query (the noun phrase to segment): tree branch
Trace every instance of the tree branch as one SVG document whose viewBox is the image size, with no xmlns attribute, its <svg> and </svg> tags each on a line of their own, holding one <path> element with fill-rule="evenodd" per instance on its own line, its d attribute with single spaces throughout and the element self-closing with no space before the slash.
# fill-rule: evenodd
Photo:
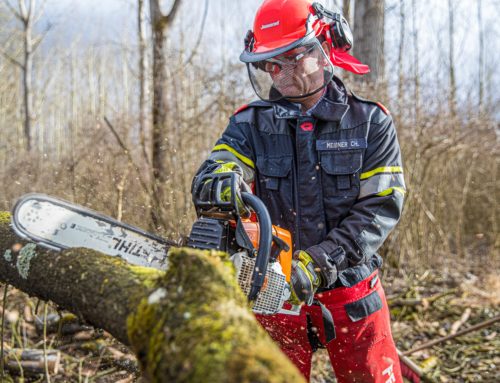
<svg viewBox="0 0 500 383">
<path fill-rule="evenodd" d="M 185 66 L 190 64 L 192 60 L 195 56 L 196 55 L 203 36 L 204 29 L 206 20 L 208 13 L 209 0 L 205 0 L 205 4 L 203 16 L 200 31 L 198 35 L 197 40 L 189 57 L 183 65 Z"/>
<path fill-rule="evenodd" d="M 32 53 L 34 53 L 37 49 L 40 44 L 52 28 L 52 24 L 48 24 L 46 29 L 45 30 L 42 35 L 38 36 L 35 40 L 32 47 Z"/>
<path fill-rule="evenodd" d="M 129 161 L 134 167 L 136 171 L 139 181 L 144 191 L 150 196 L 151 192 L 148 187 L 146 182 L 143 178 L 139 166 L 135 162 L 132 156 L 131 152 L 127 146 L 123 141 L 113 126 L 110 122 L 107 117 L 104 117 L 104 120 L 111 131 L 113 135 L 122 149 L 126 155 Z"/>
<path fill-rule="evenodd" d="M 167 24 L 171 22 L 175 19 L 176 13 L 177 13 L 179 8 L 182 1 L 183 0 L 174 0 L 174 2 L 168 15 L 164 16 L 165 20 L 165 21 Z"/>
<path fill-rule="evenodd" d="M 23 64 L 18 61 L 14 58 L 10 56 L 10 55 L 3 51 L 2 50 L 2 55 L 13 64 L 17 66 L 21 69 L 24 70 L 24 68 Z"/>
<path fill-rule="evenodd" d="M 22 23 L 26 23 L 28 19 L 28 11 L 26 7 L 25 0 L 18 0 L 19 10 L 20 10 L 21 20 L 24 22 Z"/>
<path fill-rule="evenodd" d="M 5 0 L 5 4 L 6 6 L 9 10 L 19 21 L 24 22 L 22 17 L 20 13 L 10 4 L 8 0 Z"/>
</svg>

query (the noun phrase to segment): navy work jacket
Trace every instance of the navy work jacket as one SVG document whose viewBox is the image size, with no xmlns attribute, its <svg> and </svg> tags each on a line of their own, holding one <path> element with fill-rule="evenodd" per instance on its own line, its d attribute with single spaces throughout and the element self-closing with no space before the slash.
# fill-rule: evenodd
<svg viewBox="0 0 500 383">
<path fill-rule="evenodd" d="M 346 253 L 348 268 L 360 265 L 370 265 L 370 270 L 381 265 L 381 261 L 376 252 L 400 218 L 405 190 L 400 150 L 392 118 L 383 106 L 360 98 L 349 92 L 338 78 L 334 77 L 321 100 L 307 113 L 302 113 L 298 105 L 287 101 L 273 102 L 256 101 L 242 108 L 231 117 L 229 124 L 214 148 L 207 162 L 220 161 L 234 161 L 243 168 L 245 181 L 254 184 L 254 193 L 263 200 L 269 211 L 273 223 L 292 232 L 294 250 L 303 249 L 322 243 L 327 248 L 334 249 L 341 245 Z"/>
</svg>

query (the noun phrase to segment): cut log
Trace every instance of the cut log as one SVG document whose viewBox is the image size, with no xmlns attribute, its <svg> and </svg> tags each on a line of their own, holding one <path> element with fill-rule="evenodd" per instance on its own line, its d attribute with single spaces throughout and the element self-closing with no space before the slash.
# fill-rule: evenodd
<svg viewBox="0 0 500 383">
<path fill-rule="evenodd" d="M 30 375 L 45 374 L 45 359 L 44 350 L 34 349 L 10 349 L 5 351 L 4 361 L 4 365 L 11 373 L 20 373 L 22 369 L 23 375 Z M 48 373 L 52 375 L 57 373 L 60 365 L 61 353 L 57 350 L 47 350 L 47 365 Z"/>
<path fill-rule="evenodd" d="M 44 315 L 39 316 L 35 316 L 34 322 L 36 330 L 39 334 L 43 333 L 44 326 L 46 326 L 47 333 L 58 333 L 63 336 L 77 333 L 81 331 L 87 331 L 92 329 L 91 327 L 80 322 L 78 317 L 73 314 L 69 313 L 65 313 L 61 316 L 56 313 L 47 314 L 47 318 L 44 317 Z"/>
<path fill-rule="evenodd" d="M 6 282 L 27 293 L 55 303 L 79 316 L 92 325 L 104 329 L 133 350 L 138 358 L 144 378 L 152 382 L 302 382 L 302 376 L 262 329 L 247 306 L 246 298 L 237 285 L 233 266 L 224 252 L 200 251 L 186 248 L 172 249 L 169 253 L 169 267 L 166 272 L 128 264 L 120 259 L 86 249 L 69 249 L 59 253 L 38 248 L 34 244 L 22 242 L 9 228 L 10 218 L 9 213 L 0 213 L 0 281 Z"/>
</svg>

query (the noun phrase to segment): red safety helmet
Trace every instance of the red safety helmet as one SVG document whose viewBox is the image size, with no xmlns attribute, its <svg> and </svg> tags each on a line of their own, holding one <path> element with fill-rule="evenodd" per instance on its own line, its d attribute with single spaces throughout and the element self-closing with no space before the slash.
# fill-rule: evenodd
<svg viewBox="0 0 500 383">
<path fill-rule="evenodd" d="M 254 63 L 271 58 L 298 47 L 308 44 L 319 36 L 323 36 L 331 45 L 330 58 L 332 64 L 357 74 L 364 74 L 369 72 L 369 67 L 347 53 L 352 46 L 352 35 L 347 22 L 341 15 L 324 9 L 322 5 L 317 2 L 313 3 L 309 0 L 265 0 L 258 10 L 255 17 L 253 31 L 249 31 L 245 40 L 245 49 L 240 56 L 240 60 L 246 63 Z"/>
</svg>

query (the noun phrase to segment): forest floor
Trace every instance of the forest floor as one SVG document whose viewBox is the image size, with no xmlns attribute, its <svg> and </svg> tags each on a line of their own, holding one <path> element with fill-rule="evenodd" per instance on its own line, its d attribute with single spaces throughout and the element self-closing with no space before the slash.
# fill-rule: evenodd
<svg viewBox="0 0 500 383">
<path fill-rule="evenodd" d="M 135 357 L 122 345 L 105 332 L 84 326 L 71 314 L 57 312 L 53 306 L 37 301 L 10 287 L 5 302 L 5 312 L 0 306 L 0 313 L 4 313 L 5 326 L 3 335 L 5 355 L 17 355 L 4 366 L 3 382 L 84 382 L 121 383 L 140 381 Z M 449 270 L 443 268 L 425 271 L 421 274 L 407 274 L 400 272 L 386 271 L 383 280 L 391 311 L 393 335 L 399 349 L 406 351 L 426 342 L 466 328 L 500 314 L 500 277 L 495 267 L 481 275 L 468 271 Z M 414 353 L 409 357 L 425 371 L 426 375 L 438 382 L 500 382 L 500 321 L 491 326 Z M 12 353 L 13 349 L 44 349 L 44 343 L 47 350 L 60 350 L 61 359 L 57 374 L 43 363 L 33 369 L 39 373 L 30 374 L 29 368 L 33 363 L 19 361 L 19 354 Z M 336 382 L 325 350 L 319 350 L 314 357 L 312 383 Z M 53 322 L 61 315 L 65 320 Z M 20 372 L 19 365 L 26 365 Z M 43 319 L 47 312 L 47 321 Z"/>
</svg>

